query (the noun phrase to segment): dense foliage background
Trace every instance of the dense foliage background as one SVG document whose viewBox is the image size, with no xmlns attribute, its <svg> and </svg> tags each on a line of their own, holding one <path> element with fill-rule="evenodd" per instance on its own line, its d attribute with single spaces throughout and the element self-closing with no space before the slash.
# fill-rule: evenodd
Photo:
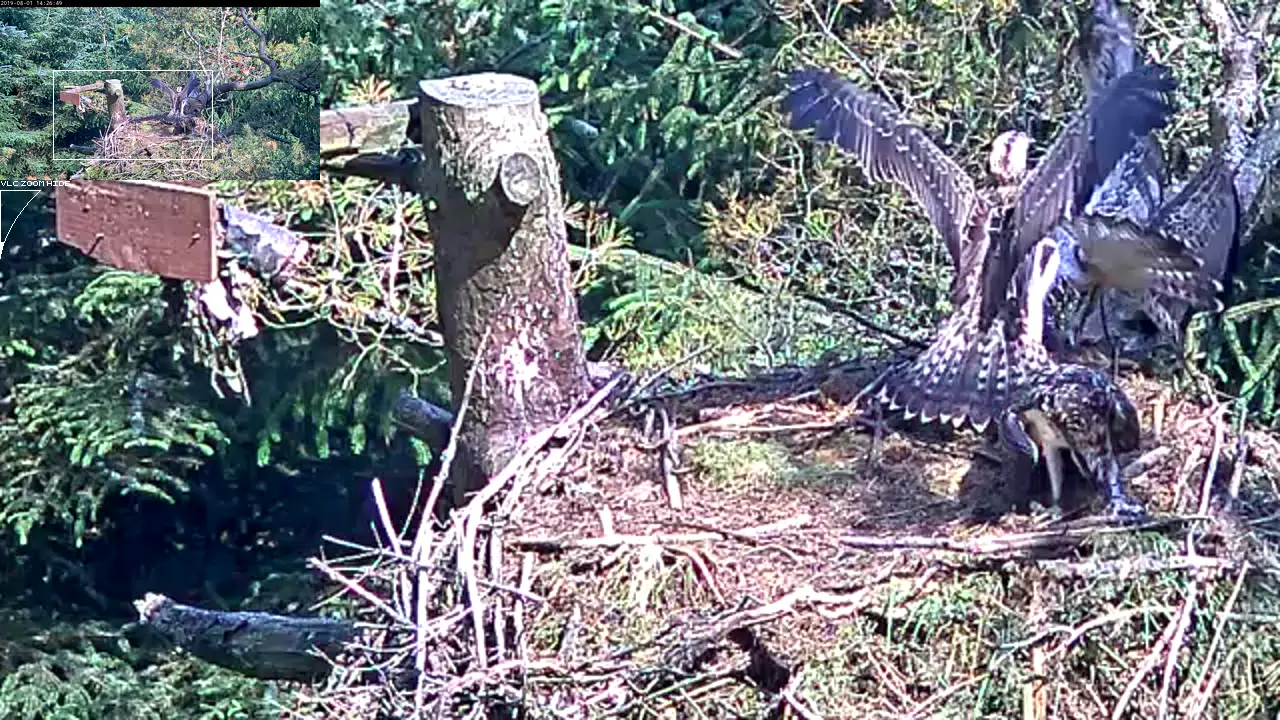
<svg viewBox="0 0 1280 720">
<path fill-rule="evenodd" d="M 224 17 L 222 8 L 112 8 L 0 9 L 0 57 L 7 68 L 0 70 L 0 179 L 34 176 L 64 177 L 82 167 L 79 162 L 53 162 L 55 140 L 61 157 L 71 155 L 67 144 L 88 145 L 108 127 L 105 112 L 87 112 L 81 117 L 68 104 L 51 102 L 62 86 L 87 84 L 103 79 L 102 68 L 118 71 L 132 117 L 156 113 L 136 100 L 151 91 L 149 73 L 126 70 L 167 70 L 200 67 L 203 59 L 188 38 L 195 38 L 205 48 L 237 48 L 256 51 L 257 37 L 234 15 Z M 211 120 L 225 134 L 236 135 L 228 151 L 242 177 L 315 177 L 319 143 L 316 109 L 309 98 L 281 82 L 258 90 L 232 93 L 228 101 L 216 103 Z M 317 62 L 320 19 L 313 8 L 265 8 L 249 14 L 257 26 L 271 35 L 267 53 L 287 69 Z M 255 55 L 230 55 L 220 68 L 222 82 L 265 78 L 268 69 Z M 105 106 L 104 94 L 95 94 L 99 110 Z M 271 140 L 276 149 L 269 151 L 264 140 Z"/>
</svg>

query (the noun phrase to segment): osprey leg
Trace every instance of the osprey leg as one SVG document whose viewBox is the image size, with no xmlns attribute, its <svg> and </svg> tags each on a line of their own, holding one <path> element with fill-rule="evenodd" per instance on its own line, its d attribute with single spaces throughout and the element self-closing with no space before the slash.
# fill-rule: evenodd
<svg viewBox="0 0 1280 720">
<path fill-rule="evenodd" d="M 1114 457 L 1108 457 L 1103 462 L 1102 475 L 1105 479 L 1106 489 L 1109 501 L 1108 511 L 1112 518 L 1123 520 L 1136 520 L 1145 518 L 1147 513 L 1143 504 L 1130 496 L 1125 489 L 1119 466 Z"/>
</svg>

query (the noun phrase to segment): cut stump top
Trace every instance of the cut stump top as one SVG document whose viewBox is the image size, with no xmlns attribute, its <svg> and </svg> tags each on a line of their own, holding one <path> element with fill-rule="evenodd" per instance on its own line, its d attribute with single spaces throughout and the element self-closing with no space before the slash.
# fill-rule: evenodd
<svg viewBox="0 0 1280 720">
<path fill-rule="evenodd" d="M 539 96 L 537 85 L 533 80 L 515 75 L 496 73 L 479 73 L 475 74 L 420 81 L 419 88 L 424 97 L 441 105 L 472 108 L 524 105 L 538 102 Z"/>
</svg>

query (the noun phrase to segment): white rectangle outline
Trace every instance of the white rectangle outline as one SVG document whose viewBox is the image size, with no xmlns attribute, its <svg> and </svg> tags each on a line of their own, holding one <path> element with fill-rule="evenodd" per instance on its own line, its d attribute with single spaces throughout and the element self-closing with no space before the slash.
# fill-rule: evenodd
<svg viewBox="0 0 1280 720">
<path fill-rule="evenodd" d="M 116 70 L 94 69 L 50 69 L 54 76 L 54 82 L 52 102 L 51 141 L 55 155 L 52 159 L 53 162 L 78 162 L 83 166 L 90 160 L 82 157 L 56 158 L 56 116 L 58 85 L 56 78 L 56 72 L 104 72 L 109 73 L 132 72 L 187 72 L 199 75 L 201 71 L 197 71 L 193 69 L 183 70 L 143 70 L 121 69 Z M 209 157 L 149 159 L 130 159 L 129 162 L 185 162 L 198 160 L 212 162 L 212 140 L 207 144 L 210 150 Z"/>
</svg>

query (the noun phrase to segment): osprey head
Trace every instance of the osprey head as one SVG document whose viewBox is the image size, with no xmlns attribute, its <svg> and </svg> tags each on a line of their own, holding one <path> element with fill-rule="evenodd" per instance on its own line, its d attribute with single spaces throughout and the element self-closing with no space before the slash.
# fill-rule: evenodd
<svg viewBox="0 0 1280 720">
<path fill-rule="evenodd" d="M 1004 185 L 1017 185 L 1027 173 L 1029 151 L 1031 144 L 1031 137 L 1020 131 L 1006 131 L 998 136 L 994 142 L 989 157 L 990 172 Z"/>
</svg>

